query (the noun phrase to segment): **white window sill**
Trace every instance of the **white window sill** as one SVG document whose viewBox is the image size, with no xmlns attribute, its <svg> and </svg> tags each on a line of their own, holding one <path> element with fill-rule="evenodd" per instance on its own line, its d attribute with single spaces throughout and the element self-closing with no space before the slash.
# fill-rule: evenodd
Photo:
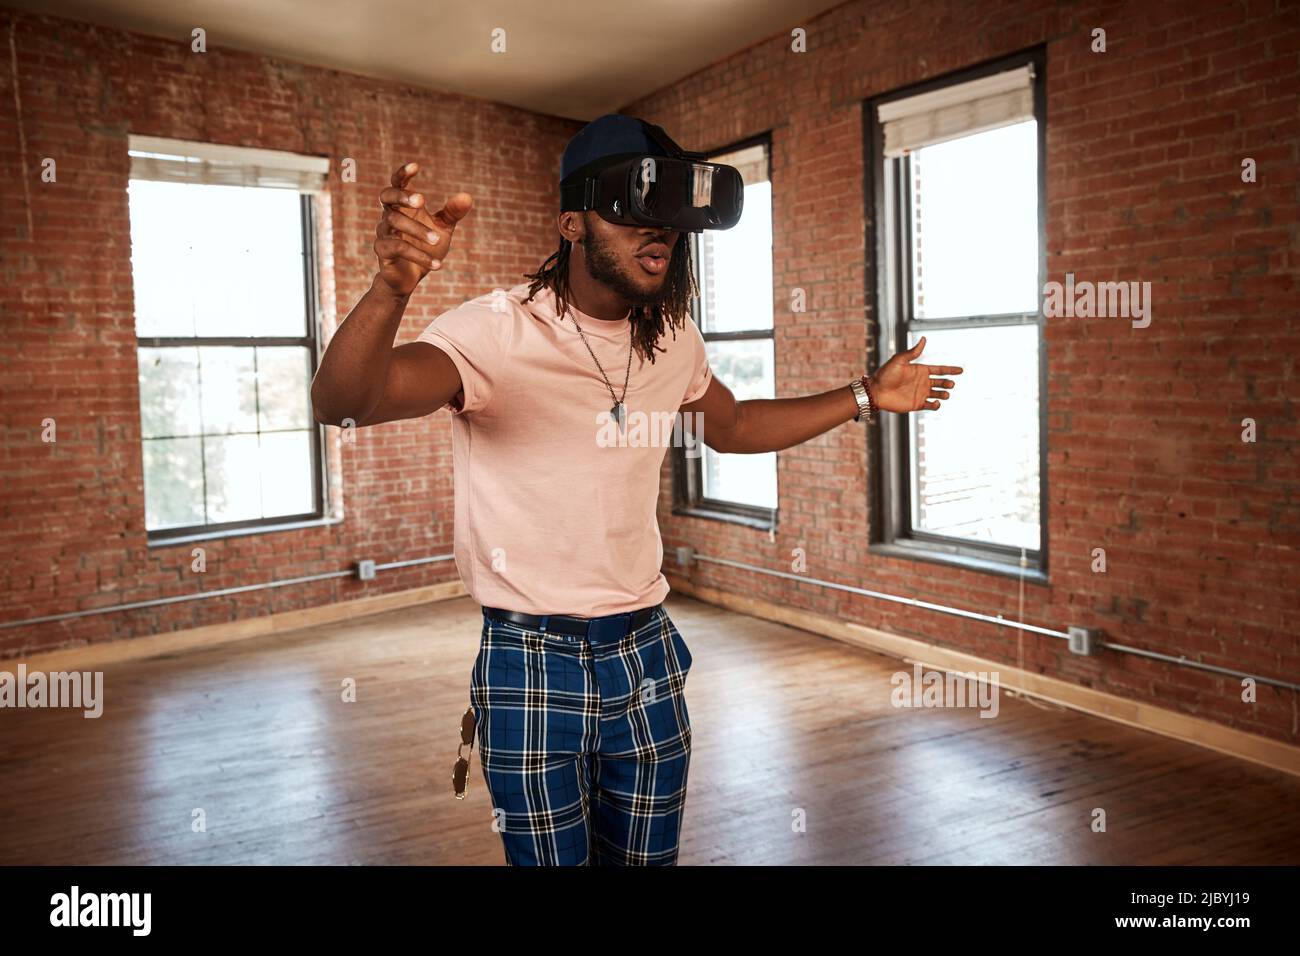
<svg viewBox="0 0 1300 956">
<path fill-rule="evenodd" d="M 343 518 L 327 518 L 305 521 L 262 525 L 208 532 L 199 532 L 188 536 L 148 540 L 148 548 L 165 547 L 203 541 L 216 540 L 317 527 L 324 527 L 342 523 Z"/>
</svg>

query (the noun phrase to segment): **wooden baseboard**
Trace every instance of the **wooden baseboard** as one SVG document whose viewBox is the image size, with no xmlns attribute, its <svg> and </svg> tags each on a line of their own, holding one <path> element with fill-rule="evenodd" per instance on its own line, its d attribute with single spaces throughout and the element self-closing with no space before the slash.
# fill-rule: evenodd
<svg viewBox="0 0 1300 956">
<path fill-rule="evenodd" d="M 467 593 L 458 577 L 453 581 L 331 604 L 160 634 L 58 648 L 28 656 L 19 655 L 9 660 L 25 662 L 29 670 L 92 670 L 108 664 L 208 647 L 270 634 L 276 634 L 350 619 L 411 606 L 461 597 Z"/>
<path fill-rule="evenodd" d="M 666 574 L 672 590 L 730 610 L 834 638 L 910 663 L 917 662 L 934 669 L 961 673 L 996 670 L 1000 686 L 1040 699 L 1300 776 L 1300 747 L 1116 695 L 1006 665 L 911 638 L 777 604 L 692 583 L 673 574 Z"/>
</svg>

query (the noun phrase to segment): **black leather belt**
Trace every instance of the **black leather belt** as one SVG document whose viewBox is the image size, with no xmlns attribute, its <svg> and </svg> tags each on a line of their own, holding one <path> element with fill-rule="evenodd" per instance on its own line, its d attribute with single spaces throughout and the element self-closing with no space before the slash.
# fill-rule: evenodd
<svg viewBox="0 0 1300 956">
<path fill-rule="evenodd" d="M 604 639 L 614 635 L 622 636 L 648 624 L 662 605 L 656 604 L 636 611 L 591 618 L 582 618 L 563 615 L 536 615 L 483 606 L 483 613 L 494 620 L 512 623 L 531 630 L 547 631 L 587 637 L 591 637 L 593 630 L 598 631 Z"/>
</svg>

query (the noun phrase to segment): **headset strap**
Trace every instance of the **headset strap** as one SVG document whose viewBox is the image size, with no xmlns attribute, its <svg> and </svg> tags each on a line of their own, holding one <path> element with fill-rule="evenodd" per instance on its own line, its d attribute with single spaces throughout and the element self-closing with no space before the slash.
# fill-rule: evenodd
<svg viewBox="0 0 1300 956">
<path fill-rule="evenodd" d="M 561 184 L 561 211 L 592 209 L 595 205 L 595 191 L 598 184 L 596 179 L 592 176 L 583 176 L 570 182 Z"/>
<path fill-rule="evenodd" d="M 663 148 L 669 152 L 671 158 L 702 160 L 707 161 L 706 155 L 702 153 L 683 150 L 667 133 L 661 126 L 642 121 L 644 131 Z"/>
</svg>

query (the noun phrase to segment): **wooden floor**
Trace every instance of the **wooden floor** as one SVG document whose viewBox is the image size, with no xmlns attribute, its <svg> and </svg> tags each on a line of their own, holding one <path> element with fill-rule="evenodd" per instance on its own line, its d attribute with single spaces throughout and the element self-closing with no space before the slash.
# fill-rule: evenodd
<svg viewBox="0 0 1300 956">
<path fill-rule="evenodd" d="M 1003 693 L 997 719 L 982 718 L 972 709 L 896 709 L 890 705 L 890 675 L 911 666 L 818 636 L 673 596 L 667 607 L 695 657 L 686 692 L 695 737 L 680 861 L 687 864 L 1300 864 L 1300 779 L 1195 747 Z M 105 714 L 95 721 L 69 710 L 0 710 L 0 864 L 501 864 L 504 860 L 476 758 L 466 801 L 452 798 L 449 777 L 481 623 L 477 606 L 465 598 L 325 627 L 113 666 L 105 671 Z M 1091 832 L 1094 807 L 1105 809 L 1107 833 Z M 342 702 L 344 679 L 356 680 L 357 702 Z M 192 832 L 194 810 L 204 811 L 207 832 Z M 791 825 L 802 814 L 806 833 Z"/>
</svg>

